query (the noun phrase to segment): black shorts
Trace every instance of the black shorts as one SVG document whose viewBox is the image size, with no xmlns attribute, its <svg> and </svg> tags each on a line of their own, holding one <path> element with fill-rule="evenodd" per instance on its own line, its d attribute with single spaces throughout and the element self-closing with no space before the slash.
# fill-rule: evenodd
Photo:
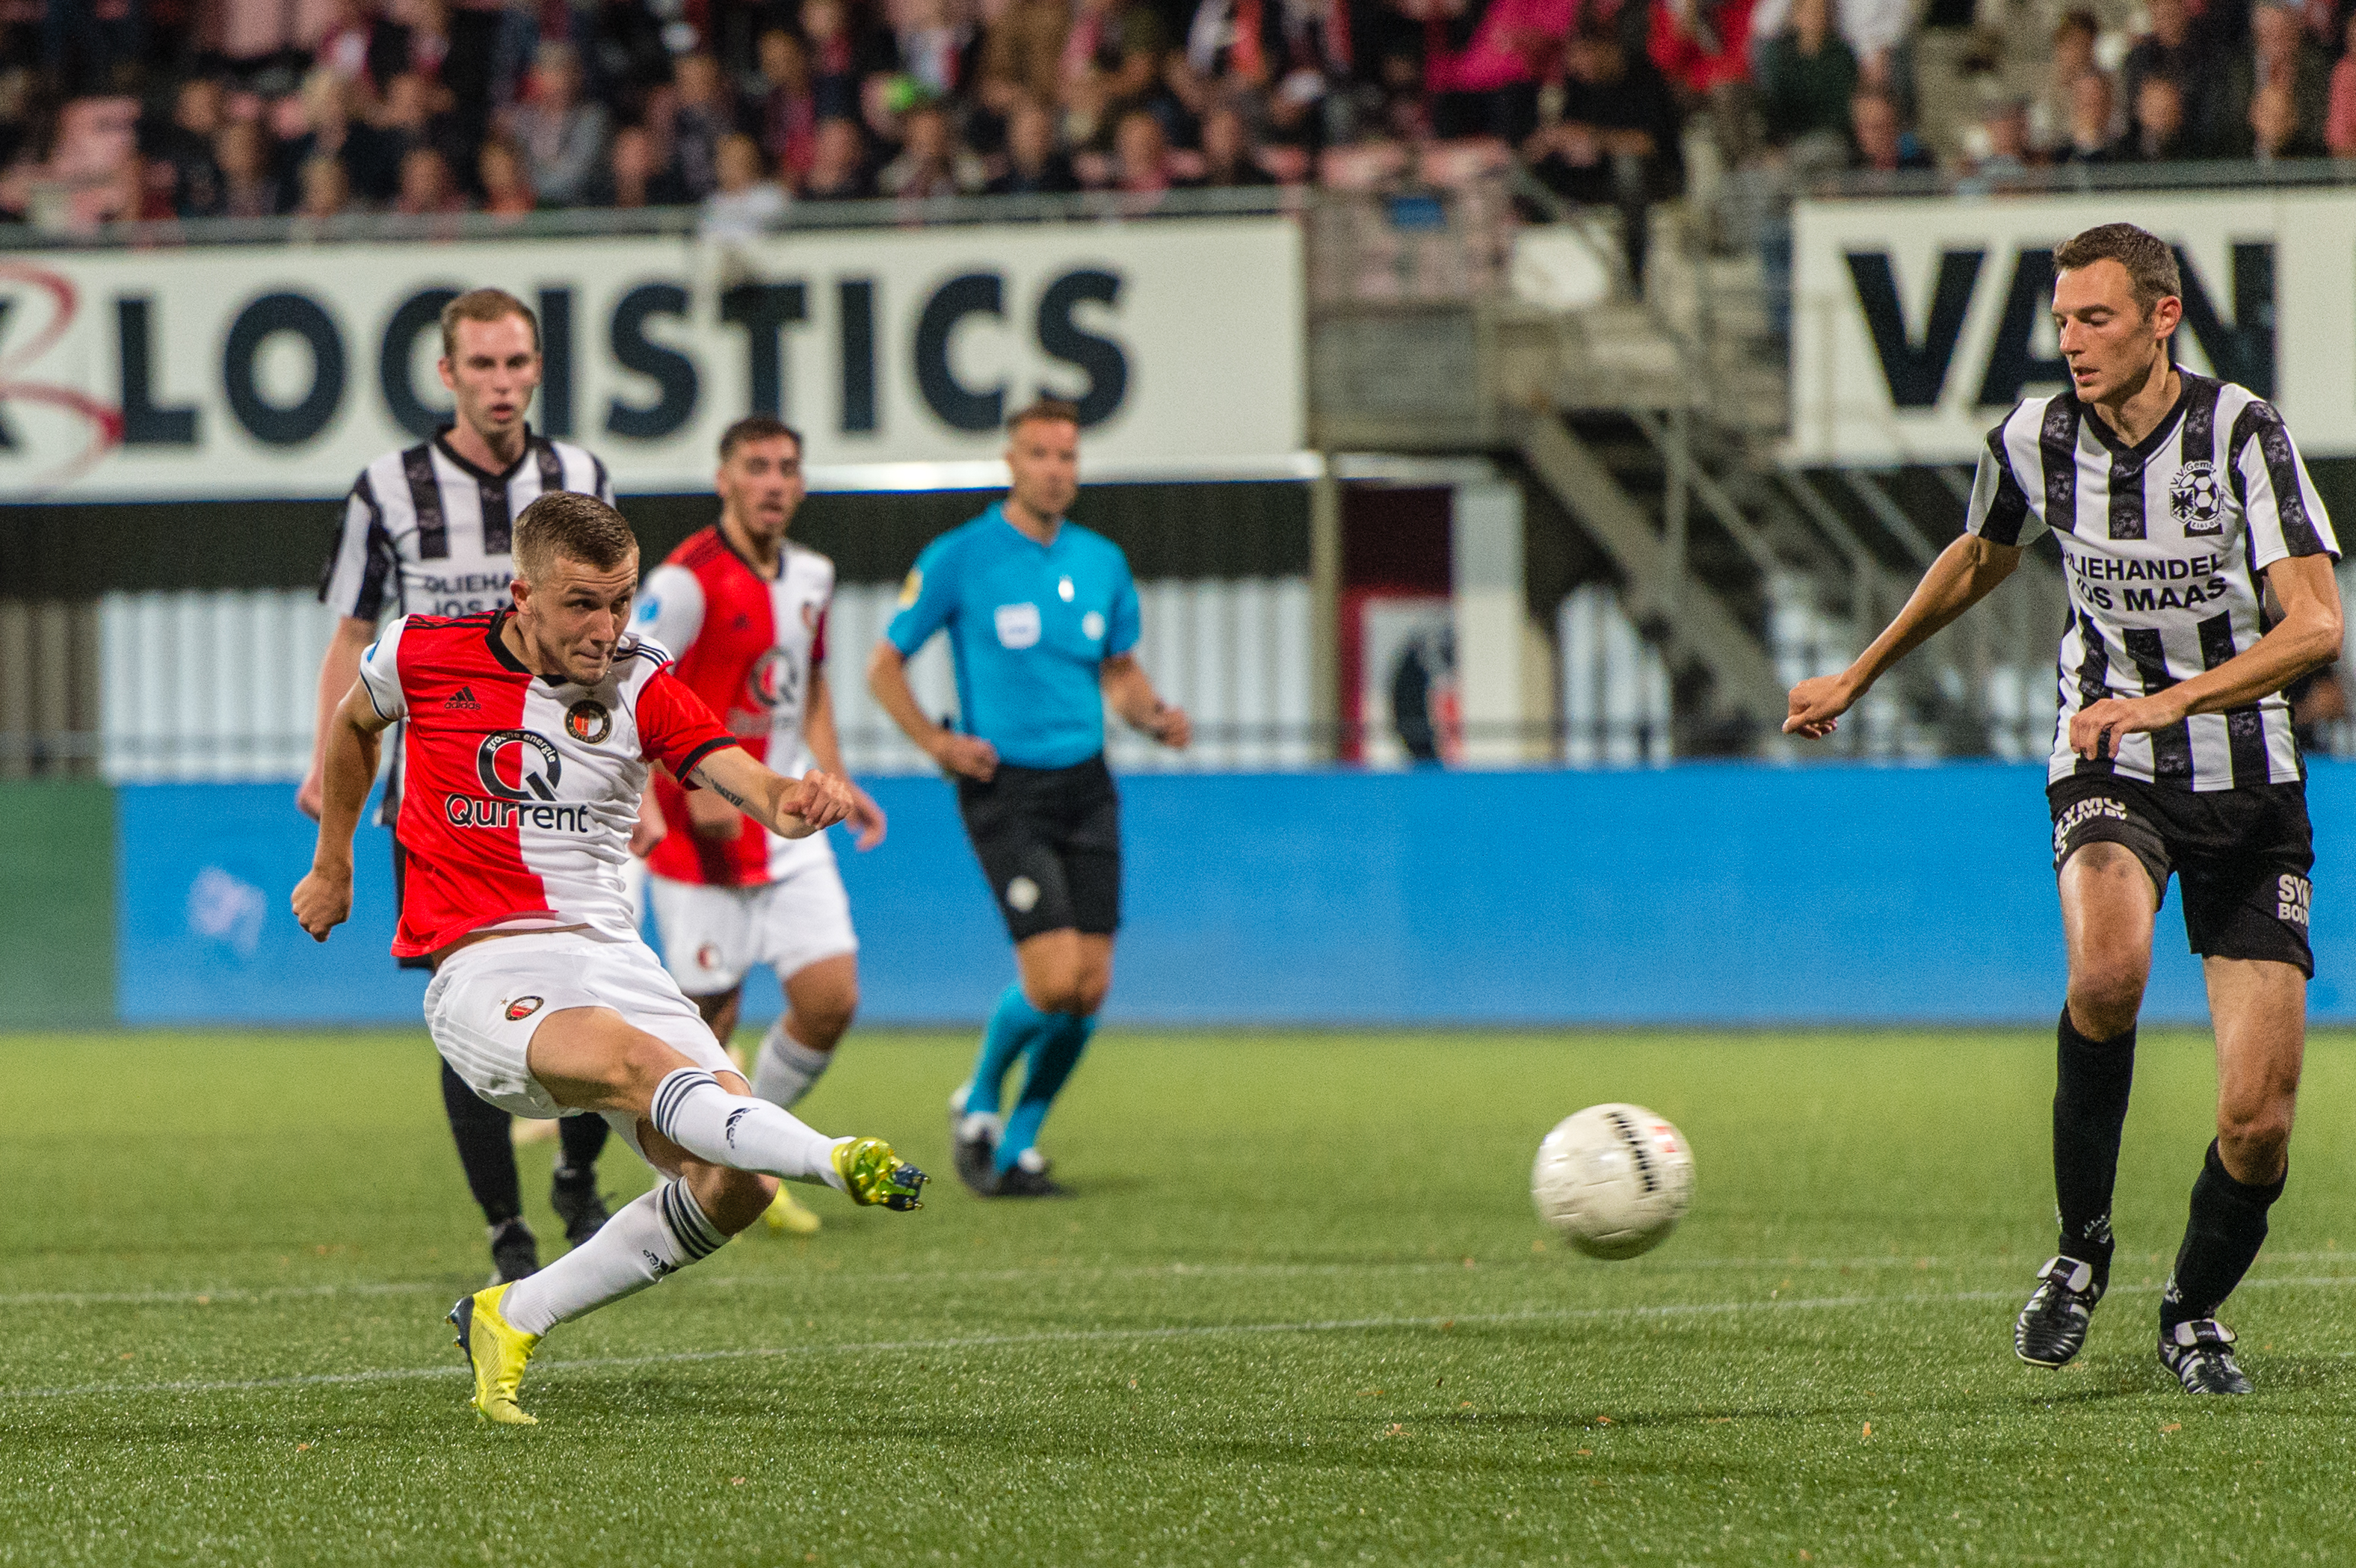
<svg viewBox="0 0 2356 1568">
<path fill-rule="evenodd" d="M 1101 754 L 1072 767 L 1041 770 L 1000 764 L 990 783 L 958 780 L 959 814 L 1013 941 L 1064 928 L 1108 936 L 1119 927 L 1120 909 L 1119 798 Z"/>
<path fill-rule="evenodd" d="M 2311 834 L 2302 784 L 2255 785 L 2194 793 L 2124 778 L 2068 776 L 2049 784 L 2056 874 L 2070 854 L 2089 842 L 2116 842 L 2135 853 L 2150 876 L 2158 896 L 2164 895 L 2171 870 L 2181 878 L 2184 919 L 2191 952 L 2205 956 L 2292 963 L 2311 979 L 2314 968 L 2309 939 Z"/>
</svg>

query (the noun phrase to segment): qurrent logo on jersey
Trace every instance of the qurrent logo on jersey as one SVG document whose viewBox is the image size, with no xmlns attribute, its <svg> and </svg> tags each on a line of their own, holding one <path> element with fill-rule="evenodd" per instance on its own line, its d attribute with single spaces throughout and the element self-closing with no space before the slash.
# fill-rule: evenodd
<svg viewBox="0 0 2356 1568">
<path fill-rule="evenodd" d="M 535 731 L 505 729 L 485 735 L 477 749 L 477 773 L 487 797 L 453 794 L 445 798 L 445 816 L 454 827 L 505 829 L 523 826 L 557 831 L 587 832 L 590 827 L 588 805 L 556 804 L 556 786 L 562 775 L 562 758 L 554 744 Z M 517 784 L 507 784 L 500 772 L 502 758 L 511 746 L 524 749 L 517 763 Z"/>
</svg>

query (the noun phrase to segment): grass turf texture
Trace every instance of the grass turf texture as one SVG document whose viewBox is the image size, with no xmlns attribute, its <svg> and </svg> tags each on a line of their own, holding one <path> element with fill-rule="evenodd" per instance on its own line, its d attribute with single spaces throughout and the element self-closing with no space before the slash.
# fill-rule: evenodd
<svg viewBox="0 0 2356 1568">
<path fill-rule="evenodd" d="M 2152 1356 L 2154 1309 L 2208 1129 L 2213 1070 L 2205 1036 L 2146 1038 L 2118 1201 L 2121 1265 L 2080 1365 L 2051 1374 L 2014 1361 L 2009 1321 L 2050 1243 L 2047 1033 L 1827 1036 L 1102 1037 L 1048 1132 L 1076 1200 L 1023 1206 L 973 1201 L 949 1177 L 941 1101 L 969 1058 L 965 1038 L 860 1034 L 807 1109 L 823 1128 L 883 1133 L 941 1177 L 918 1215 L 861 1211 L 815 1192 L 828 1228 L 808 1243 L 751 1234 L 674 1280 L 551 1336 L 524 1388 L 536 1429 L 478 1428 L 440 1314 L 485 1266 L 421 1036 L 125 1035 L 0 1038 L 7 1104 L 0 1216 L 0 1562 L 741 1563 L 1463 1562 L 2334 1562 L 2353 1555 L 2356 1272 L 2349 1042 L 2313 1046 L 2290 1185 L 2268 1252 L 2229 1309 L 2261 1392 L 2239 1402 L 2184 1397 Z M 1630 1264 L 1589 1263 L 1539 1232 L 1524 1192 L 1536 1141 L 1559 1115 L 1603 1098 L 1643 1101 L 1680 1123 L 1698 1151 L 1696 1211 L 1659 1253 Z M 547 1239 L 545 1145 L 523 1156 L 532 1220 Z M 641 1190 L 644 1170 L 616 1142 L 604 1165 L 609 1191 Z"/>
</svg>

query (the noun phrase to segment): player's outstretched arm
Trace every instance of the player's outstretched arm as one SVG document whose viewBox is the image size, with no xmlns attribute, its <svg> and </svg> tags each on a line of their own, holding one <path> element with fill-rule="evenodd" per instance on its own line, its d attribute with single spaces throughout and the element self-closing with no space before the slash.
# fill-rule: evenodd
<svg viewBox="0 0 2356 1568">
<path fill-rule="evenodd" d="M 815 768 L 798 781 L 774 773 L 739 747 L 731 745 L 709 753 L 691 770 L 692 778 L 784 837 L 801 838 L 846 819 L 851 805 L 851 790 L 846 780 Z"/>
<path fill-rule="evenodd" d="M 905 677 L 905 656 L 887 639 L 877 644 L 867 672 L 871 692 L 898 727 L 922 751 L 948 772 L 987 783 L 994 774 L 998 760 L 994 746 L 978 737 L 960 734 L 934 723 L 924 712 Z"/>
<path fill-rule="evenodd" d="M 1837 721 L 1889 668 L 1963 613 L 2008 577 L 2018 566 L 2022 550 L 1966 533 L 1941 551 L 1894 620 L 1847 668 L 1837 675 L 1803 680 L 1792 689 L 1783 732 L 1816 740 L 1835 731 Z"/>
<path fill-rule="evenodd" d="M 347 615 L 340 619 L 323 658 L 317 683 L 317 720 L 314 752 L 309 768 L 297 791 L 296 805 L 303 813 L 316 820 L 321 818 L 327 741 L 340 705 L 357 679 L 362 656 L 378 633 L 374 620 Z"/>
<path fill-rule="evenodd" d="M 1129 725 L 1171 749 L 1183 750 L 1191 742 L 1191 721 L 1183 709 L 1163 703 L 1147 675 L 1132 654 L 1124 653 L 1104 660 L 1100 667 L 1100 686 L 1113 709 Z"/>
<path fill-rule="evenodd" d="M 2218 712 L 2255 702 L 2340 656 L 2343 635 L 2342 610 L 2330 556 L 2317 554 L 2280 559 L 2265 569 L 2268 584 L 2283 611 L 2283 618 L 2254 645 L 2223 663 L 2158 693 L 2134 699 L 2107 698 L 2089 704 L 2072 716 L 2070 735 L 2072 751 L 2090 759 L 2113 753 L 2115 736 L 2162 729 L 2190 715 Z"/>
<path fill-rule="evenodd" d="M 380 733 L 392 722 L 379 712 L 362 683 L 356 678 L 323 730 L 320 824 L 313 867 L 294 891 L 292 904 L 299 924 L 317 941 L 325 942 L 332 929 L 348 917 L 352 901 L 353 837 L 377 772 Z"/>
</svg>

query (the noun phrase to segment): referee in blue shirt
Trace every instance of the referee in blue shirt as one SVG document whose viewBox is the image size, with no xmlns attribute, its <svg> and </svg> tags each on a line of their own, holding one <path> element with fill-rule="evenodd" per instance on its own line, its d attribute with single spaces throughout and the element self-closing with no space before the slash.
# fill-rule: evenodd
<svg viewBox="0 0 2356 1568">
<path fill-rule="evenodd" d="M 1183 710 L 1163 704 L 1131 652 L 1141 634 L 1138 596 L 1122 551 L 1104 537 L 1063 519 L 1077 492 L 1078 411 L 1069 403 L 1043 399 L 1015 414 L 1009 427 L 1010 496 L 926 548 L 905 582 L 899 610 L 870 662 L 870 689 L 900 728 L 957 781 L 962 819 L 1016 947 L 1019 980 L 1003 993 L 989 1023 L 972 1078 L 950 1100 L 956 1165 L 961 1179 L 984 1197 L 1061 1196 L 1035 1144 L 1047 1111 L 1084 1051 L 1108 986 L 1120 905 L 1119 802 L 1103 755 L 1106 703 L 1140 731 L 1173 749 L 1187 746 L 1192 730 Z M 905 660 L 939 630 L 949 634 L 962 731 L 945 729 L 926 716 L 905 679 Z M 1030 1064 L 1012 1112 L 1001 1116 L 1002 1083 L 1018 1056 Z"/>
</svg>

